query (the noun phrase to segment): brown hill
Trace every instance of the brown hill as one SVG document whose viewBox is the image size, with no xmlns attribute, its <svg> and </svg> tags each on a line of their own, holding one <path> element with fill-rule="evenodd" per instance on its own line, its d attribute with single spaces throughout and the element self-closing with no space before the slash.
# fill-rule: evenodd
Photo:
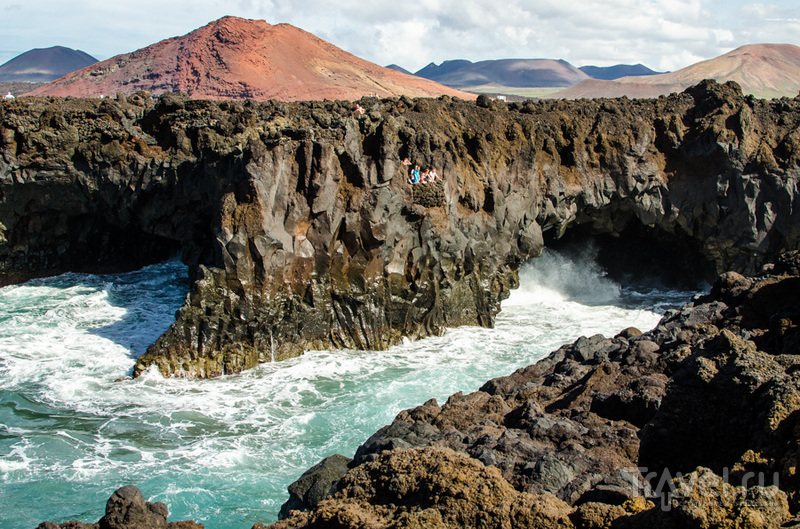
<svg viewBox="0 0 800 529">
<path fill-rule="evenodd" d="M 210 99 L 301 100 L 342 99 L 355 100 L 372 93 L 380 97 L 403 95 L 415 97 L 436 97 L 444 94 L 475 99 L 473 95 L 449 88 L 434 82 L 387 69 L 354 56 L 311 34 L 288 24 L 271 25 L 262 20 L 250 20 L 234 17 L 224 17 L 184 36 L 167 39 L 128 54 L 120 55 L 75 72 L 31 93 L 37 95 L 92 97 L 119 92 L 128 93 L 146 89 L 153 93 L 180 91 L 194 98 Z"/>
<path fill-rule="evenodd" d="M 800 47 L 788 44 L 757 44 L 743 46 L 719 57 L 697 63 L 674 72 L 643 77 L 626 77 L 611 81 L 590 80 L 582 82 L 554 94 L 553 97 L 564 98 L 621 97 L 625 96 L 637 98 L 655 97 L 682 90 L 705 79 L 714 79 L 719 82 L 732 80 L 741 85 L 744 93 L 766 98 L 783 97 L 794 97 L 800 89 Z"/>
</svg>

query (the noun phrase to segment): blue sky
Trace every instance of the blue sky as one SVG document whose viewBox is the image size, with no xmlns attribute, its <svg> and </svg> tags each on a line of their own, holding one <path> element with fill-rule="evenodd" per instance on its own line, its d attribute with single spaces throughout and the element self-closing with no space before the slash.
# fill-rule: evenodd
<svg viewBox="0 0 800 529">
<path fill-rule="evenodd" d="M 182 35 L 225 15 L 267 20 L 271 24 L 286 22 L 304 29 L 360 57 L 382 65 L 396 63 L 414 72 L 429 63 L 462 57 L 473 61 L 501 58 L 562 58 L 576 66 L 642 63 L 659 71 L 674 70 L 717 56 L 747 43 L 787 43 L 800 45 L 800 2 L 783 0 L 753 4 L 738 0 L 505 0 L 410 0 L 405 2 L 336 0 L 201 0 L 113 2 L 106 0 L 0 0 L 0 64 L 29 49 L 60 45 L 82 50 L 101 60 L 140 48 L 166 38 Z"/>
</svg>

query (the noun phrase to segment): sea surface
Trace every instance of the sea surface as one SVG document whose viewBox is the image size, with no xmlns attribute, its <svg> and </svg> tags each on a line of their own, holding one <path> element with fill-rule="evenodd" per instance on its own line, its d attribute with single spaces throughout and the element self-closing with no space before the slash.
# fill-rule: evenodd
<svg viewBox="0 0 800 529">
<path fill-rule="evenodd" d="M 321 459 L 336 452 L 352 457 L 358 445 L 402 410 L 436 397 L 442 404 L 451 393 L 475 391 L 486 381 L 532 363 L 569 341 L 599 333 L 611 336 L 631 325 L 647 331 L 657 324 L 663 311 L 689 301 L 694 292 L 664 288 L 621 286 L 606 278 L 590 258 L 568 258 L 548 251 L 524 266 L 520 273 L 521 285 L 503 304 L 494 329 L 464 327 L 450 330 L 442 336 L 404 343 L 384 352 L 318 351 L 292 360 L 260 366 L 243 374 L 199 381 L 163 378 L 153 369 L 136 380 L 127 380 L 137 357 L 170 325 L 189 288 L 186 269 L 179 261 L 155 265 L 136 272 L 113 275 L 67 274 L 0 289 L 0 529 L 34 529 L 41 521 L 96 521 L 103 516 L 106 500 L 120 485 L 138 485 L 147 500 L 167 503 L 171 521 L 194 519 L 210 529 L 248 529 L 256 522 L 275 522 L 288 485 Z"/>
</svg>

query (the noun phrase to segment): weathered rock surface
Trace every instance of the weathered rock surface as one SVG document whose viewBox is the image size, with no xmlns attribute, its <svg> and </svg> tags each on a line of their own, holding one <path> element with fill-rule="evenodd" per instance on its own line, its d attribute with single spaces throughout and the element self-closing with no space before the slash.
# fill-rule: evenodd
<svg viewBox="0 0 800 529">
<path fill-rule="evenodd" d="M 154 101 L 145 92 L 103 100 L 20 99 L 0 105 L 0 281 L 6 283 L 67 270 L 107 270 L 139 266 L 179 252 L 189 266 L 193 287 L 173 326 L 137 361 L 135 376 L 154 364 L 165 375 L 207 377 L 238 372 L 265 361 L 284 359 L 314 348 L 384 349 L 406 336 L 417 339 L 463 323 L 491 326 L 502 301 L 517 284 L 517 267 L 540 253 L 544 243 L 568 235 L 603 235 L 626 241 L 628 249 L 647 240 L 686 265 L 681 274 L 698 277 L 728 270 L 751 274 L 780 251 L 798 249 L 800 222 L 797 200 L 800 151 L 800 99 L 764 101 L 743 96 L 736 85 L 706 82 L 683 93 L 652 100 L 555 101 L 506 105 L 483 98 L 477 104 L 458 100 L 364 99 L 365 114 L 354 113 L 355 102 L 327 101 L 297 104 L 195 101 L 167 93 Z M 650 389 L 640 398 L 621 392 L 596 406 L 617 409 L 624 419 L 640 424 L 653 412 L 660 384 L 658 377 L 637 382 Z M 444 183 L 426 188 L 408 184 L 403 159 L 438 169 Z M 630 355 L 653 355 L 645 344 Z M 611 340 L 607 356 L 619 344 Z"/>
<path fill-rule="evenodd" d="M 570 506 L 549 494 L 532 494 L 517 491 L 502 478 L 499 471 L 448 448 L 427 448 L 385 452 L 372 462 L 359 466 L 344 477 L 341 492 L 332 500 L 322 501 L 312 514 L 297 514 L 290 519 L 273 525 L 273 529 L 286 529 L 294 527 L 368 527 L 376 529 L 393 527 L 432 528 L 458 527 L 466 529 L 519 527 L 540 528 L 562 528 L 573 527 L 569 520 Z"/>
<path fill-rule="evenodd" d="M 540 508 L 559 515 L 547 523 L 567 527 L 779 527 L 800 512 L 798 473 L 800 417 L 800 274 L 800 251 L 785 255 L 755 278 L 727 272 L 720 277 L 709 294 L 665 315 L 656 328 L 643 334 L 631 328 L 612 338 L 585 337 L 561 348 L 537 363 L 486 383 L 480 391 L 467 395 L 455 394 L 441 407 L 434 400 L 400 413 L 392 423 L 377 432 L 358 449 L 347 473 L 342 476 L 333 495 L 307 512 L 292 511 L 276 528 L 313 527 L 335 518 L 335 527 L 402 527 L 406 515 L 425 516 L 431 527 L 459 527 L 464 507 L 441 498 L 470 496 L 471 492 L 458 492 L 458 486 L 487 493 L 477 500 L 489 510 L 530 497 L 550 499 L 526 510 L 526 515 L 537 516 Z M 447 492 L 403 486 L 417 482 L 450 484 Z M 506 518 L 486 520 L 486 527 L 518 526 Z M 409 458 L 417 462 L 407 468 L 396 464 Z M 426 526 L 415 518 L 414 526 Z"/>
<path fill-rule="evenodd" d="M 128 485 L 121 488 L 114 492 L 107 502 L 105 515 L 96 524 L 71 521 L 60 524 L 49 522 L 44 522 L 38 526 L 38 529 L 203 529 L 204 525 L 191 521 L 167 522 L 168 512 L 167 506 L 161 502 L 151 503 L 145 501 L 140 490 L 136 486 Z"/>
<path fill-rule="evenodd" d="M 285 518 L 293 510 L 302 509 L 315 506 L 333 492 L 340 479 L 348 471 L 348 466 L 352 459 L 336 454 L 324 459 L 319 463 L 307 471 L 289 487 L 289 500 L 281 507 L 280 517 Z"/>
</svg>

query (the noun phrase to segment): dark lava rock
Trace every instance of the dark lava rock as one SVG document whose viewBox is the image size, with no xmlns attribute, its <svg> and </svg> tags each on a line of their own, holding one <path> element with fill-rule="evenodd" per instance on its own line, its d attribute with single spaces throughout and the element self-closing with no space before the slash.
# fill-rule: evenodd
<svg viewBox="0 0 800 529">
<path fill-rule="evenodd" d="M 159 502 L 155 503 L 145 502 L 141 492 L 137 487 L 128 485 L 115 491 L 108 501 L 106 507 L 106 514 L 98 523 L 100 529 L 138 529 L 143 527 L 158 528 L 166 528 L 167 524 L 168 509 L 165 504 Z"/>
<path fill-rule="evenodd" d="M 800 429 L 800 350 L 786 351 L 786 342 L 776 339 L 796 332 L 791 322 L 776 326 L 775 318 L 794 313 L 796 276 L 767 266 L 762 275 L 749 278 L 725 273 L 709 293 L 666 315 L 655 329 L 643 334 L 627 330 L 612 338 L 584 337 L 532 365 L 486 383 L 478 393 L 453 395 L 443 407 L 433 401 L 401 413 L 360 447 L 355 460 L 333 494 L 306 513 L 297 512 L 275 527 L 316 527 L 324 521 L 337 520 L 338 527 L 397 527 L 412 521 L 420 526 L 453 527 L 463 523 L 464 505 L 450 499 L 436 483 L 490 492 L 481 497 L 462 489 L 458 497 L 473 499 L 495 514 L 497 505 L 515 504 L 508 491 L 548 499 L 547 512 L 560 514 L 547 522 L 566 527 L 778 527 L 800 512 L 799 447 L 796 434 Z M 490 527 L 514 526 L 515 520 L 504 513 L 500 519 L 482 517 Z"/>
<path fill-rule="evenodd" d="M 334 491 L 338 482 L 347 472 L 348 466 L 352 459 L 336 454 L 324 459 L 319 463 L 302 474 L 300 478 L 288 486 L 289 498 L 282 506 L 279 515 L 280 520 L 286 518 L 292 510 L 310 510 Z"/>
<path fill-rule="evenodd" d="M 168 512 L 167 506 L 160 502 L 151 503 L 145 501 L 140 490 L 136 487 L 131 485 L 122 487 L 113 493 L 106 505 L 106 514 L 95 524 L 90 524 L 73 521 L 57 524 L 50 522 L 44 522 L 39 525 L 39 529 L 182 529 L 203 529 L 204 525 L 191 521 L 167 522 Z"/>
<path fill-rule="evenodd" d="M 100 100 L 20 98 L 0 104 L 0 285 L 70 270 L 91 272 L 131 269 L 179 254 L 190 270 L 191 291 L 173 326 L 137 360 L 134 376 L 155 365 L 165 376 L 213 377 L 322 348 L 385 349 L 403 339 L 430 336 L 457 325 L 491 326 L 503 300 L 517 284 L 520 264 L 541 254 L 544 243 L 571 237 L 602 236 L 611 258 L 638 271 L 651 262 L 688 280 L 709 279 L 726 270 L 751 275 L 781 252 L 799 248 L 798 207 L 800 100 L 767 101 L 744 97 L 734 85 L 709 81 L 678 94 L 651 100 L 544 101 L 505 106 L 481 96 L 476 103 L 447 98 L 434 100 L 402 98 L 362 101 L 369 114 L 355 115 L 353 102 L 200 101 L 168 93 L 154 100 L 145 92 Z M 602 364 L 623 353 L 620 343 L 594 350 L 589 337 L 568 353 Z M 443 182 L 412 185 L 407 182 L 406 158 L 421 166 L 436 167 Z M 764 306 L 757 296 L 740 315 L 744 326 L 763 326 Z M 787 349 L 795 346 L 793 314 L 775 320 Z M 713 311 L 721 310 L 739 290 L 732 282 Z M 775 264 L 777 270 L 793 271 L 792 259 Z M 558 372 L 555 379 L 572 380 L 573 374 Z M 629 361 L 647 352 L 633 351 Z"/>
</svg>

